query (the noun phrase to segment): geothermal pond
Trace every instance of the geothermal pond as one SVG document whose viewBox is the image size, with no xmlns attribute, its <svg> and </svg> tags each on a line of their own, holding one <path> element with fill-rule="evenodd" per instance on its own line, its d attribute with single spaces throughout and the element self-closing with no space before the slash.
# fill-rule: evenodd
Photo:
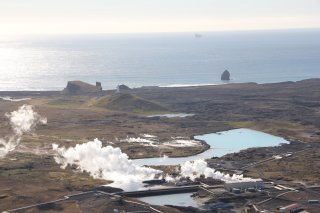
<svg viewBox="0 0 320 213">
<path fill-rule="evenodd" d="M 180 113 L 174 113 L 170 114 L 161 114 L 146 116 L 149 117 L 160 117 L 175 118 L 182 118 L 194 116 L 194 114 Z"/>
<path fill-rule="evenodd" d="M 175 165 L 183 163 L 187 161 L 192 161 L 198 159 L 206 159 L 214 157 L 220 157 L 227 154 L 241 151 L 242 150 L 255 147 L 264 147 L 277 146 L 283 143 L 289 143 L 285 139 L 262 132 L 249 129 L 241 128 L 242 129 L 237 129 L 215 133 L 208 134 L 195 136 L 194 138 L 200 140 L 204 141 L 210 145 L 210 149 L 202 153 L 193 156 L 187 157 L 175 157 L 177 158 L 163 157 L 140 159 L 133 160 L 134 163 L 138 165 Z"/>
<path fill-rule="evenodd" d="M 142 197 L 138 199 L 142 201 L 153 205 L 166 205 L 185 206 L 190 206 L 195 207 L 197 208 L 198 206 L 196 202 L 191 196 L 194 193 L 184 193 L 180 194 L 164 195 L 157 196 L 143 197 Z"/>
</svg>

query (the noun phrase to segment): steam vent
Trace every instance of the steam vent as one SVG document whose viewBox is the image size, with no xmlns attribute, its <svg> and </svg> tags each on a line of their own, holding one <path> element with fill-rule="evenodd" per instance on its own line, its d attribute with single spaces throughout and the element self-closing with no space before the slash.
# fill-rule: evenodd
<svg viewBox="0 0 320 213">
<path fill-rule="evenodd" d="M 225 81 L 229 81 L 230 79 L 230 72 L 227 70 L 226 70 L 222 73 L 221 78 L 221 80 Z"/>
</svg>

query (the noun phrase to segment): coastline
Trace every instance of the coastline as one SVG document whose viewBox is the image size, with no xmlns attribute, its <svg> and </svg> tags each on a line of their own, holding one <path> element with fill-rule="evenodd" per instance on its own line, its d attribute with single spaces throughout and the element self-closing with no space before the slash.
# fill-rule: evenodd
<svg viewBox="0 0 320 213">
<path fill-rule="evenodd" d="M 258 83 L 250 81 L 246 82 L 239 82 L 231 80 L 229 81 L 224 81 L 220 83 L 209 83 L 187 84 L 179 84 L 157 85 L 144 85 L 137 87 L 132 87 L 133 90 L 145 89 L 168 88 L 173 88 L 171 89 L 178 88 L 176 89 L 182 88 L 186 88 L 209 87 L 207 88 L 214 86 L 218 87 L 222 87 L 230 85 L 261 85 L 259 86 L 268 85 L 276 85 L 289 84 L 302 82 L 307 81 L 319 81 L 320 77 L 318 78 L 310 78 L 293 81 L 280 81 L 274 82 Z M 60 95 L 63 88 L 62 86 L 61 90 L 43 90 L 39 89 L 31 90 L 0 90 L 0 96 L 24 96 L 31 95 L 29 96 L 54 95 Z M 102 90 L 100 94 L 102 95 L 107 94 L 111 92 L 115 92 L 117 90 L 115 89 L 105 89 L 107 90 Z M 85 94 L 85 93 L 81 95 L 95 95 L 93 94 Z"/>
</svg>

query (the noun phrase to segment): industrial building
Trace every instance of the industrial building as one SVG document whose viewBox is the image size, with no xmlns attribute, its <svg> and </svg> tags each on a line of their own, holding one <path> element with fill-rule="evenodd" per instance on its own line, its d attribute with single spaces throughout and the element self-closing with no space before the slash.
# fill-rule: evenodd
<svg viewBox="0 0 320 213">
<path fill-rule="evenodd" d="M 253 189 L 260 189 L 264 188 L 264 182 L 261 180 L 253 180 L 255 181 L 239 182 L 225 183 L 224 186 L 226 190 L 231 192 L 235 190 L 236 189 L 242 191 L 244 191 L 250 189 L 250 191 L 253 191 Z"/>
</svg>

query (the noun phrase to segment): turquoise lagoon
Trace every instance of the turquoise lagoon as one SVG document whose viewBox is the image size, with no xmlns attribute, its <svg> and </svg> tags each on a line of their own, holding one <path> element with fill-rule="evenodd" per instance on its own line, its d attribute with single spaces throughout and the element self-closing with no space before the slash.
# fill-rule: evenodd
<svg viewBox="0 0 320 213">
<path fill-rule="evenodd" d="M 290 143 L 283 138 L 269 134 L 259 131 L 243 128 L 220 132 L 201 135 L 193 137 L 198 140 L 202 140 L 210 145 L 210 149 L 202 153 L 193 156 L 185 157 L 162 157 L 139 159 L 133 160 L 134 163 L 138 165 L 175 165 L 183 163 L 187 161 L 192 161 L 198 159 L 206 159 L 214 157 L 220 157 L 227 154 L 232 153 L 238 152 L 249 148 L 260 147 L 269 147 L 278 146 L 285 143 Z"/>
</svg>

